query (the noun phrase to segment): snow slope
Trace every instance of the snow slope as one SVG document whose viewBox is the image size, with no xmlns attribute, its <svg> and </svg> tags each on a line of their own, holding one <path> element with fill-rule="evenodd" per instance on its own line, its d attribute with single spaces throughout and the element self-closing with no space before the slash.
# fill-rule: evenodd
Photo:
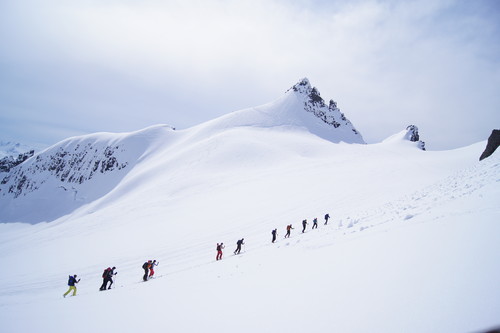
<svg viewBox="0 0 500 333">
<path fill-rule="evenodd" d="M 272 114 L 282 102 L 238 112 L 180 132 L 165 126 L 157 126 L 133 133 L 119 134 L 100 133 L 66 140 L 37 156 L 56 156 L 48 151 L 76 151 L 91 142 L 92 161 L 100 160 L 98 171 L 111 164 L 113 171 L 95 172 L 88 182 L 72 183 L 79 192 L 64 196 L 54 190 L 56 182 L 43 171 L 32 179 L 43 183 L 38 190 L 12 198 L 13 194 L 0 199 L 9 210 L 1 210 L 0 238 L 0 292 L 0 332 L 88 332 L 153 330 L 179 332 L 332 332 L 474 332 L 500 325 L 500 268 L 497 257 L 500 252 L 499 198 L 500 162 L 498 154 L 478 163 L 485 142 L 450 151 L 424 152 L 400 135 L 375 145 L 344 143 L 321 134 L 321 125 L 307 123 L 296 113 Z M 115 289 L 99 293 L 103 268 L 117 266 Z M 157 279 L 141 283 L 143 261 L 149 259 L 158 259 Z M 68 274 L 79 274 L 78 297 L 63 298 Z M 300 221 L 319 217 L 320 228 L 301 234 Z M 224 260 L 215 262 L 215 244 L 226 243 Z M 232 255 L 237 239 L 246 238 L 242 255 Z M 294 226 L 291 239 L 283 239 L 287 223 Z M 278 228 L 278 242 L 271 244 L 271 229 Z M 285 94 L 284 101 L 293 105 L 296 94 Z M 36 155 L 23 168 L 36 168 Z M 333 218 L 324 226 L 322 216 L 328 212 Z M 80 170 L 79 176 L 89 177 L 88 170 Z M 40 201 L 38 195 L 46 199 L 45 204 L 32 205 Z M 101 156 L 116 157 L 112 164 Z M 106 147 L 119 147 L 110 154 Z"/>
</svg>

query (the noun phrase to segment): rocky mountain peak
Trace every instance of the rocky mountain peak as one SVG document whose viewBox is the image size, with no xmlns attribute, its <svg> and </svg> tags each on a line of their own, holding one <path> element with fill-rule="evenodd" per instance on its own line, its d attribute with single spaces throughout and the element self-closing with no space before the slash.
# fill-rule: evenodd
<svg viewBox="0 0 500 333">
<path fill-rule="evenodd" d="M 294 92 L 307 98 L 310 103 L 322 107 L 326 105 L 317 88 L 312 86 L 307 78 L 303 78 L 303 79 L 293 86 L 286 92 L 293 90 Z"/>
<path fill-rule="evenodd" d="M 304 78 L 301 80 L 289 89 L 286 91 L 294 90 L 292 91 L 297 92 L 301 94 L 305 94 L 307 95 L 312 91 L 312 87 L 308 79 L 306 78 Z"/>
<path fill-rule="evenodd" d="M 303 106 L 305 111 L 312 114 L 325 123 L 331 126 L 335 129 L 340 129 L 347 133 L 351 137 L 348 142 L 365 143 L 360 133 L 356 130 L 352 124 L 339 109 L 336 102 L 334 100 L 330 100 L 328 106 L 317 88 L 312 86 L 307 78 L 304 78 L 287 90 L 287 94 L 293 92 L 297 97 L 303 101 Z"/>
</svg>

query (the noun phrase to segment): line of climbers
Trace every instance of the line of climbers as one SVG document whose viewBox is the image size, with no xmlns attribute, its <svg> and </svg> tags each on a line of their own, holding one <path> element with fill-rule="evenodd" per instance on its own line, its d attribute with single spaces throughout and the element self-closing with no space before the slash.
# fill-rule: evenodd
<svg viewBox="0 0 500 333">
<path fill-rule="evenodd" d="M 118 274 L 115 271 L 116 267 L 111 267 L 106 268 L 102 274 L 103 282 L 99 290 L 102 291 L 111 289 L 111 287 L 114 282 L 113 277 Z M 142 266 L 145 273 L 143 277 L 143 281 L 148 281 L 149 279 L 154 278 L 154 267 L 159 265 L 159 261 L 153 260 L 147 260 Z M 72 290 L 73 292 L 72 296 L 76 296 L 77 289 L 76 288 L 76 284 L 80 282 L 80 279 L 77 279 L 77 275 L 75 274 L 69 276 L 68 283 L 69 288 L 67 292 L 62 295 L 66 297 Z"/>
<path fill-rule="evenodd" d="M 102 274 L 103 282 L 99 290 L 102 291 L 107 289 L 110 290 L 113 283 L 113 278 L 117 273 L 115 271 L 116 267 L 107 267 Z M 152 278 L 154 278 L 154 267 L 160 263 L 155 260 L 147 260 L 142 266 L 143 271 L 144 269 L 143 281 L 147 281 Z M 68 282 L 69 290 L 62 296 L 65 297 L 73 290 L 72 296 L 76 296 L 76 284 L 80 282 L 76 274 L 69 276 Z M 216 249 L 217 253 L 216 257 L 216 261 L 221 260 L 223 255 L 224 244 L 222 243 L 217 243 Z M 236 244 L 237 246 L 234 252 L 235 255 L 240 254 L 242 245 L 244 245 L 244 238 L 238 240 Z M 293 230 L 292 224 L 286 225 L 286 233 L 284 238 L 289 238 L 292 230 Z M 271 233 L 272 235 L 272 243 L 275 243 L 278 235 L 277 229 L 273 229 Z M 302 222 L 302 233 L 304 233 L 308 223 L 306 218 Z M 318 228 L 318 219 L 314 217 L 313 222 L 312 229 Z M 324 217 L 325 221 L 323 225 L 327 225 L 330 218 L 328 212 Z"/>
<path fill-rule="evenodd" d="M 223 255 L 223 251 L 222 251 L 225 247 L 222 242 L 217 244 L 216 249 L 217 252 L 216 257 L 216 261 L 221 260 Z M 238 240 L 236 244 L 237 246 L 236 250 L 232 253 L 236 254 L 240 254 L 242 244 L 244 246 L 244 238 Z M 286 233 L 284 238 L 289 238 L 292 230 L 293 230 L 292 224 L 286 225 Z M 273 229 L 271 232 L 272 236 L 272 243 L 275 243 L 278 235 L 277 229 Z M 312 229 L 318 229 L 318 219 L 314 217 Z M 302 233 L 304 233 L 308 223 L 306 218 L 302 222 L 303 230 L 302 228 Z M 330 218 L 328 212 L 324 217 L 325 220 L 324 225 L 327 225 Z"/>
</svg>

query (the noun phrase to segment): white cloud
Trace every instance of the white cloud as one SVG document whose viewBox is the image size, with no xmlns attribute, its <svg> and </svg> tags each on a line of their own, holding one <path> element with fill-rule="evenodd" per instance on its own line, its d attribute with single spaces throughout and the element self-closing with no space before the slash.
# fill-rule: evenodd
<svg viewBox="0 0 500 333">
<path fill-rule="evenodd" d="M 419 125 L 430 146 L 447 147 L 471 143 L 487 136 L 483 131 L 499 120 L 497 112 L 500 100 L 495 88 L 500 82 L 499 67 L 498 24 L 488 6 L 495 3 L 485 1 L 484 6 L 458 1 L 270 1 L 209 1 L 124 1 L 38 2 L 3 5 L 0 40 L 7 50 L 1 57 L 0 70 L 12 74 L 0 79 L 0 85 L 14 91 L 0 103 L 1 112 L 9 112 L 8 105 L 27 104 L 23 96 L 33 96 L 28 109 L 56 117 L 73 114 L 82 121 L 82 128 L 117 131 L 164 122 L 180 127 L 193 125 L 221 114 L 272 100 L 303 76 L 308 76 L 326 98 L 334 98 L 368 141 L 380 140 L 412 122 Z M 444 123 L 458 129 L 474 127 L 478 130 L 466 140 L 451 136 L 447 143 L 439 133 Z M 468 110 L 478 107 L 484 120 L 471 120 Z"/>
</svg>

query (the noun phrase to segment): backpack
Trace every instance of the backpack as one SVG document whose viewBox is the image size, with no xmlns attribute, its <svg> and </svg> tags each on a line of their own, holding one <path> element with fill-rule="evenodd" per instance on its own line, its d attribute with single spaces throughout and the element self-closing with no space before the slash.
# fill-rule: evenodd
<svg viewBox="0 0 500 333">
<path fill-rule="evenodd" d="M 108 268 L 106 269 L 105 269 L 102 275 L 102 278 L 106 278 L 109 274 L 109 270 L 111 269 Z"/>
<path fill-rule="evenodd" d="M 143 269 L 147 269 L 148 267 L 148 262 L 145 262 L 142 266 Z"/>
<path fill-rule="evenodd" d="M 73 276 L 69 276 L 68 282 L 68 286 L 70 286 L 74 284 L 74 280 L 75 280 Z"/>
</svg>

